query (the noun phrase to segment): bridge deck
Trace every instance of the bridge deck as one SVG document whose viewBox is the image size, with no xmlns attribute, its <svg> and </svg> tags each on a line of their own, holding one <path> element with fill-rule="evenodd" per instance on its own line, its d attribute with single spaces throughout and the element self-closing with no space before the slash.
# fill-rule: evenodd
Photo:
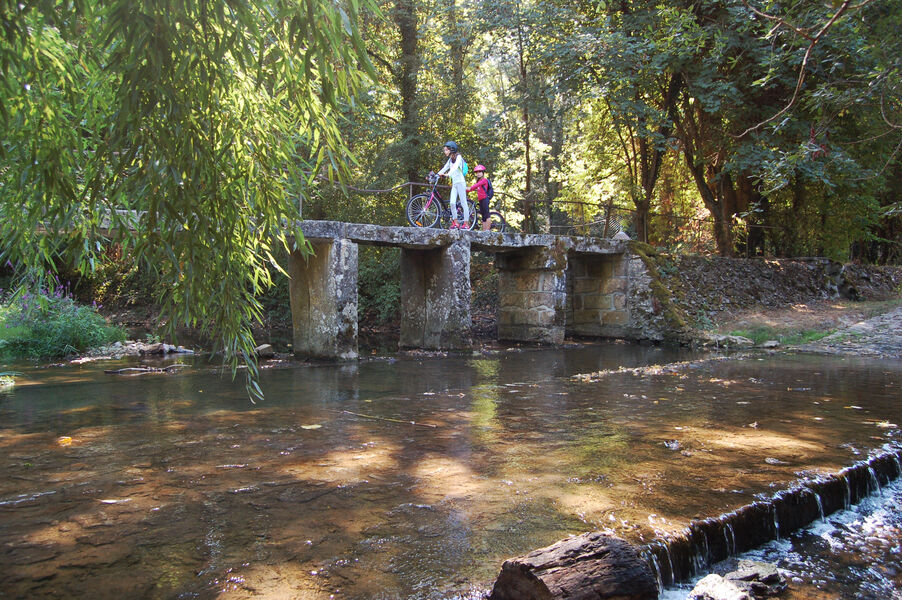
<svg viewBox="0 0 902 600">
<path fill-rule="evenodd" d="M 553 235 L 450 230 L 348 223 L 333 221 L 315 221 L 307 220 L 299 223 L 306 238 L 313 240 L 349 240 L 359 244 L 382 246 L 392 246 L 410 249 L 431 249 L 449 246 L 457 241 L 468 241 L 473 250 L 494 253 L 502 253 L 531 248 L 556 246 L 571 254 L 622 254 L 628 250 L 628 241 L 574 236 L 561 236 Z"/>
</svg>

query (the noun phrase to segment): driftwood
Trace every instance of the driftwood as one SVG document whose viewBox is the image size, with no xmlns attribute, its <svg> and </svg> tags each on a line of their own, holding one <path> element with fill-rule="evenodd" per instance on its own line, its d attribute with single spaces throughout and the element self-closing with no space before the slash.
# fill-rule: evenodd
<svg viewBox="0 0 902 600">
<path fill-rule="evenodd" d="M 648 564 L 641 559 L 636 549 L 624 540 L 598 532 L 592 532 L 570 538 L 522 556 L 505 560 L 488 600 L 553 600 L 565 598 L 569 600 L 657 600 L 658 592 L 655 578 Z"/>
<path fill-rule="evenodd" d="M 415 426 L 433 428 L 437 428 L 437 426 L 433 424 L 421 423 L 413 421 L 407 421 L 403 420 L 364 414 L 343 410 L 341 411 L 335 411 L 345 414 L 367 419 L 384 421 L 394 423 L 411 425 Z"/>
<path fill-rule="evenodd" d="M 163 368 L 149 367 L 134 367 L 111 370 L 105 370 L 105 374 L 137 374 L 160 373 L 168 373 L 173 369 L 181 367 L 188 367 L 189 365 L 181 363 L 177 363 Z"/>
</svg>

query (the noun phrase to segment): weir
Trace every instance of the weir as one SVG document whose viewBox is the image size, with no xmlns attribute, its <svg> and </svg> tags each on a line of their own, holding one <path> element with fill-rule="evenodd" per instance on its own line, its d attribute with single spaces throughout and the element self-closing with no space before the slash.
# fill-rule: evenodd
<svg viewBox="0 0 902 600">
<path fill-rule="evenodd" d="M 401 349 L 466 350 L 472 346 L 470 307 L 470 257 L 473 252 L 493 253 L 499 276 L 498 336 L 499 340 L 557 345 L 568 335 L 638 339 L 661 339 L 665 334 L 655 323 L 656 306 L 650 299 L 648 274 L 642 261 L 630 252 L 629 241 L 579 237 L 474 231 L 452 231 L 320 221 L 302 221 L 299 226 L 315 251 L 311 257 L 295 252 L 289 260 L 290 294 L 295 355 L 345 360 L 358 357 L 357 294 L 358 244 L 401 248 Z"/>
<path fill-rule="evenodd" d="M 902 448 L 891 448 L 866 460 L 846 468 L 837 473 L 818 477 L 777 493 L 769 500 L 762 500 L 716 517 L 691 522 L 681 534 L 658 539 L 641 548 L 641 553 L 655 573 L 660 585 L 671 585 L 688 580 L 714 564 L 734 555 L 756 548 L 770 541 L 779 539 L 837 511 L 847 509 L 902 476 Z"/>
</svg>

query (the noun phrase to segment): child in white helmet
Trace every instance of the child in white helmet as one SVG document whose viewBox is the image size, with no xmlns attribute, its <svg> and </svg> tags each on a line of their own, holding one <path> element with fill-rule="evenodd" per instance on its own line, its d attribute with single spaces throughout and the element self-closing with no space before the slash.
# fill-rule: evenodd
<svg viewBox="0 0 902 600">
<path fill-rule="evenodd" d="M 467 201 L 467 193 L 463 170 L 464 161 L 459 152 L 458 146 L 454 141 L 449 141 L 444 145 L 443 150 L 448 159 L 446 163 L 438 173 L 439 176 L 448 175 L 451 179 L 451 193 L 449 202 L 452 214 L 452 220 L 451 229 L 469 229 L 469 207 Z M 463 221 L 458 221 L 457 203 L 462 204 Z"/>
</svg>

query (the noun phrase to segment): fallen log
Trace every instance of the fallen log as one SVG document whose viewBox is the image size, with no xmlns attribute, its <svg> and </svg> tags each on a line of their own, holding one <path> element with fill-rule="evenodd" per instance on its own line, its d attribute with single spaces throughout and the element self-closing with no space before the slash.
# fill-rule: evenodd
<svg viewBox="0 0 902 600">
<path fill-rule="evenodd" d="M 658 596 L 656 580 L 649 566 L 639 555 L 637 550 L 624 540 L 598 532 L 590 532 L 564 540 L 522 556 L 505 560 L 488 600 L 555 600 L 565 598 L 569 600 L 656 600 Z"/>
</svg>

